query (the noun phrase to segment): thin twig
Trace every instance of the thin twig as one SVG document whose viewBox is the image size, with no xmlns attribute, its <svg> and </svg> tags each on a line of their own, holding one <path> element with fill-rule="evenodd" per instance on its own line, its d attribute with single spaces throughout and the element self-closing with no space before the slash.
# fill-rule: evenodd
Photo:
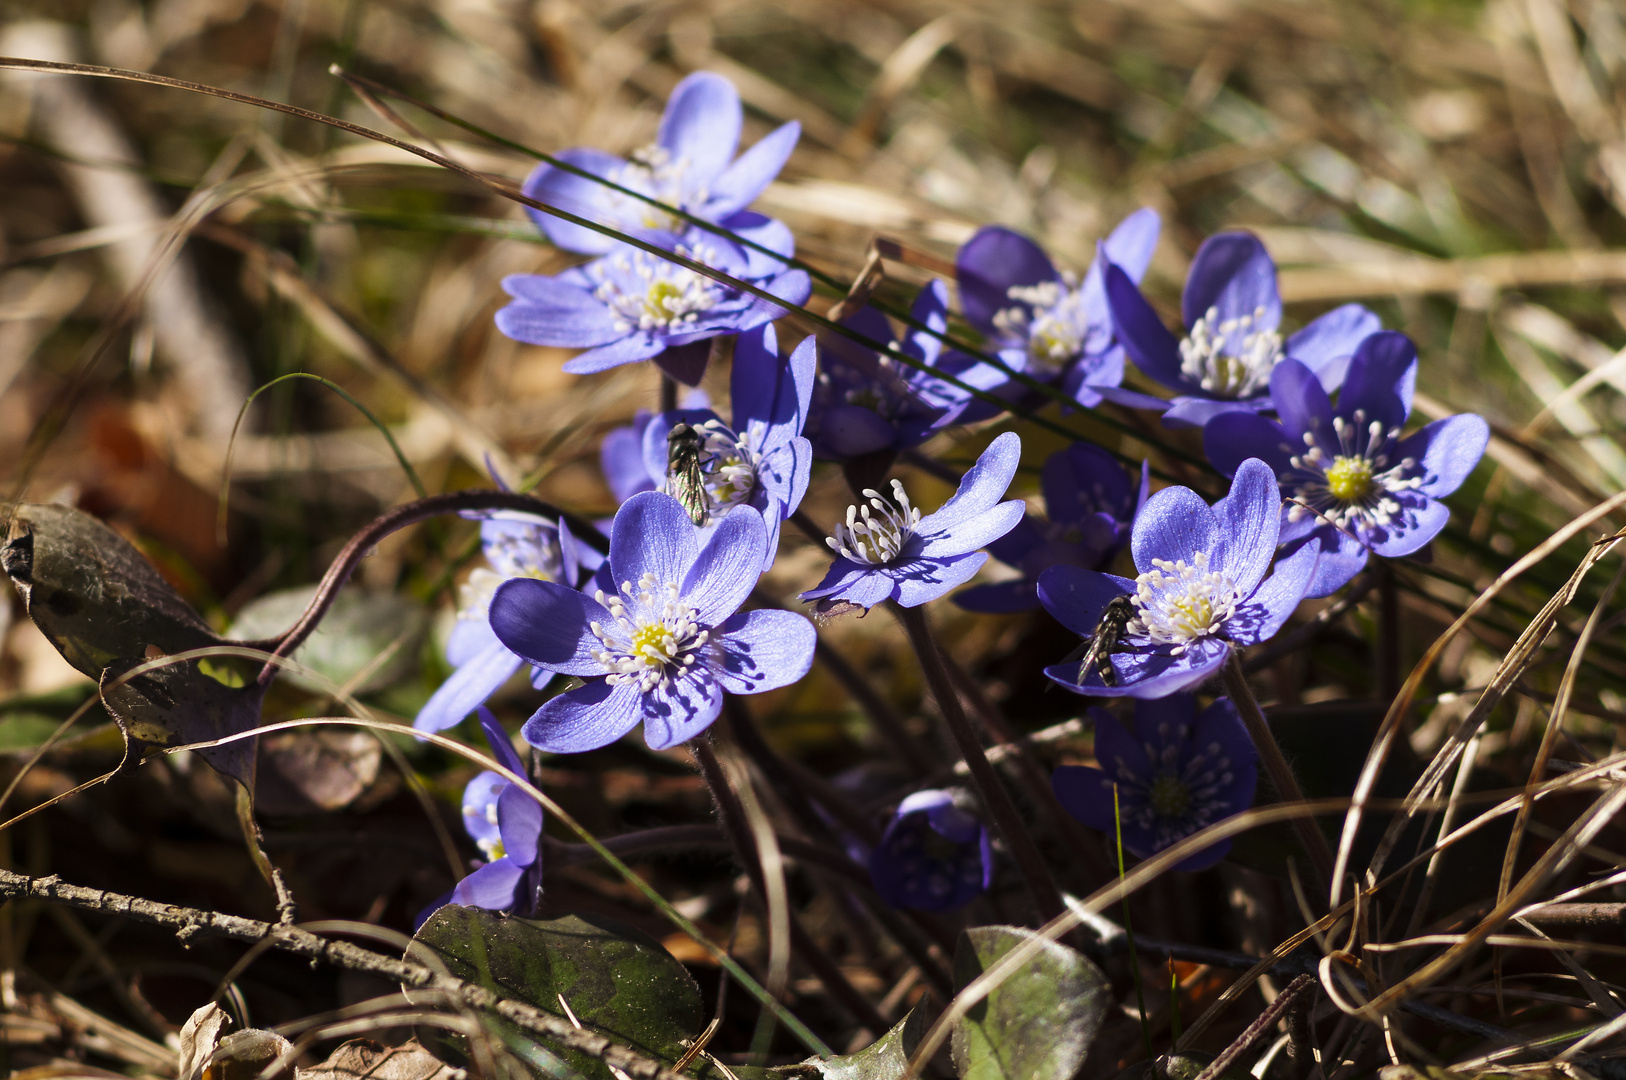
<svg viewBox="0 0 1626 1080">
<path fill-rule="evenodd" d="M 1198 1075 L 1197 1080 L 1214 1080 L 1221 1075 L 1281 1020 L 1301 995 L 1314 988 L 1316 981 L 1309 974 L 1300 974 L 1291 981 L 1270 1005 Z"/>
</svg>

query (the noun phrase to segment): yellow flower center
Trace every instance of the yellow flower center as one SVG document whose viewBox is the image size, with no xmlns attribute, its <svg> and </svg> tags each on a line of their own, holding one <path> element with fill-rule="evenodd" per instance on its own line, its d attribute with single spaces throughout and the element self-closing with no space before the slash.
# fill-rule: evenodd
<svg viewBox="0 0 1626 1080">
<path fill-rule="evenodd" d="M 677 642 L 671 631 L 663 622 L 653 622 L 636 631 L 632 636 L 630 652 L 656 664 L 664 664 L 670 662 L 677 654 Z"/>
<path fill-rule="evenodd" d="M 1187 785 L 1177 776 L 1166 773 L 1157 777 L 1151 786 L 1150 802 L 1155 813 L 1161 817 L 1177 817 L 1185 812 L 1191 802 L 1191 792 Z"/>
<path fill-rule="evenodd" d="M 1191 636 L 1199 636 L 1208 630 L 1213 622 L 1214 608 L 1211 597 L 1204 595 L 1187 595 L 1172 602 L 1170 620 Z"/>
<path fill-rule="evenodd" d="M 1337 456 L 1325 472 L 1327 492 L 1343 503 L 1353 503 L 1361 501 L 1369 495 L 1373 486 L 1372 463 L 1365 457 Z"/>
</svg>

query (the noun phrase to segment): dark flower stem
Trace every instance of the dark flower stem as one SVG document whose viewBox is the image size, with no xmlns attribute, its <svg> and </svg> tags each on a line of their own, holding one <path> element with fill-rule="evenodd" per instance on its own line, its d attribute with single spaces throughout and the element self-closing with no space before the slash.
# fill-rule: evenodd
<svg viewBox="0 0 1626 1080">
<path fill-rule="evenodd" d="M 661 412 L 669 412 L 675 410 L 677 406 L 677 384 L 673 377 L 663 371 L 660 375 L 659 392 L 659 406 Z"/>
<path fill-rule="evenodd" d="M 1306 799 L 1250 688 L 1237 650 L 1233 649 L 1228 656 L 1222 672 L 1225 689 L 1241 715 L 1261 760 L 1283 802 L 1303 803 Z M 1334 862 L 1325 837 L 1311 816 L 1293 819 L 1294 828 L 1309 857 L 1321 896 L 1327 895 Z"/>
<path fill-rule="evenodd" d="M 910 640 L 939 710 L 966 763 L 994 827 L 1003 838 L 1024 879 L 1041 922 L 1048 922 L 1065 911 L 1059 890 L 1008 793 L 988 759 L 956 693 L 922 609 L 892 605 Z"/>
<path fill-rule="evenodd" d="M 1379 583 L 1379 617 L 1377 630 L 1378 698 L 1386 704 L 1391 703 L 1400 691 L 1401 680 L 1400 673 L 1400 599 L 1396 576 L 1391 564 L 1384 560 L 1378 567 Z"/>
<path fill-rule="evenodd" d="M 689 742 L 717 808 L 720 823 L 733 848 L 735 855 L 765 903 L 767 892 L 755 846 L 740 803 L 706 735 Z M 790 914 L 791 949 L 813 972 L 833 998 L 841 1004 L 858 1023 L 868 1028 L 877 1038 L 891 1027 L 875 1007 L 847 978 L 838 965 L 807 933 L 792 910 Z"/>
<path fill-rule="evenodd" d="M 1269 1006 L 1218 1056 L 1202 1070 L 1196 1080 L 1217 1080 L 1244 1054 L 1255 1044 L 1268 1034 L 1273 1033 L 1277 1024 L 1301 996 L 1313 990 L 1317 984 L 1315 979 L 1307 974 L 1300 974 L 1289 983 Z"/>
</svg>

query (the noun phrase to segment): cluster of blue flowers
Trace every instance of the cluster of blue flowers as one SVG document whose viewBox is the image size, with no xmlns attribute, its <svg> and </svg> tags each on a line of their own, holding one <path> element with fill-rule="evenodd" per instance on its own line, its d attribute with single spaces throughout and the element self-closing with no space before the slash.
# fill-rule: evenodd
<svg viewBox="0 0 1626 1080">
<path fill-rule="evenodd" d="M 732 337 L 731 418 L 725 421 L 696 390 L 677 410 L 639 416 L 604 442 L 603 469 L 621 507 L 609 525 L 607 558 L 557 522 L 500 515 L 481 523 L 487 569 L 471 576 L 446 656 L 456 670 L 416 720 L 427 731 L 455 725 L 526 664 L 539 690 L 556 674 L 576 680 L 537 709 L 522 730 L 530 745 L 557 754 L 601 748 L 642 724 L 648 745 L 663 750 L 701 735 L 721 712 L 724 694 L 754 694 L 795 683 L 809 671 L 817 632 L 801 613 L 746 606 L 808 488 L 814 459 L 864 465 L 881 478 L 897 456 L 950 426 L 976 424 L 1059 395 L 1068 406 L 1154 409 L 1169 428 L 1200 428 L 1209 459 L 1232 487 L 1216 504 L 1179 485 L 1150 493 L 1150 475 L 1083 441 L 1056 452 L 1042 466 L 1043 517 L 1006 495 L 1023 450 L 1014 431 L 995 436 L 941 508 L 923 516 L 899 480 L 863 490 L 829 537 L 830 569 L 801 599 L 826 612 L 891 603 L 916 608 L 969 582 L 993 554 L 1008 570 L 954 598 L 977 613 L 1043 609 L 1087 643 L 1081 653 L 1044 669 L 1055 683 L 1084 696 L 1134 698 L 1133 731 L 1094 708 L 1096 768 L 1062 767 L 1052 785 L 1066 810 L 1144 857 L 1252 804 L 1257 755 L 1233 705 L 1223 697 L 1200 709 L 1192 694 L 1236 649 L 1271 638 L 1306 597 L 1326 596 L 1350 581 L 1370 557 L 1419 555 L 1447 522 L 1443 504 L 1482 457 L 1489 430 L 1478 416 L 1451 416 L 1405 436 L 1418 360 L 1412 343 L 1358 304 L 1337 308 L 1284 338 L 1275 264 L 1251 233 L 1219 233 L 1199 248 L 1182 295 L 1182 330 L 1171 333 L 1139 291 L 1161 228 L 1153 210 L 1132 213 L 1101 243 L 1083 279 L 1058 269 L 1037 243 L 1004 227 L 981 229 L 956 257 L 957 308 L 983 347 L 948 338 L 951 292 L 940 280 L 920 290 L 902 339 L 880 309 L 861 307 L 835 333 L 781 350 L 773 322 L 811 296 L 788 227 L 747 209 L 790 156 L 798 128 L 788 123 L 737 157 L 743 110 L 731 84 L 701 72 L 675 89 L 653 145 L 625 160 L 584 148 L 560 156 L 582 174 L 544 164 L 525 182 L 525 192 L 669 255 L 533 212 L 553 244 L 592 259 L 557 276 L 512 275 L 497 327 L 520 342 L 582 349 L 563 369 L 581 374 L 648 359 L 681 384 L 697 384 L 717 338 Z M 989 836 L 963 794 L 923 790 L 904 799 L 870 858 L 875 888 L 892 903 L 936 910 L 964 905 L 987 887 L 994 869 Z M 470 833 L 492 857 L 454 896 L 485 907 L 527 907 L 539 873 L 540 812 L 483 773 L 465 797 Z M 671 473 L 669 440 L 685 431 L 693 441 L 692 473 Z M 1173 394 L 1165 400 L 1124 386 L 1127 362 Z M 499 727 L 480 710 L 495 751 L 513 756 Z M 1221 843 L 1181 864 L 1195 870 L 1225 854 Z M 1136 577 L 1108 572 L 1127 546 Z"/>
</svg>

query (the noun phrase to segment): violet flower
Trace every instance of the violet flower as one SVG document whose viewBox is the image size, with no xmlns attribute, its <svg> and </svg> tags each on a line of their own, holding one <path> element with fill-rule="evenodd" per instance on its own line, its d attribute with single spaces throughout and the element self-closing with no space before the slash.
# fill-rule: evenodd
<svg viewBox="0 0 1626 1080">
<path fill-rule="evenodd" d="M 1120 824 L 1124 847 L 1141 858 L 1148 858 L 1201 829 L 1244 810 L 1254 802 L 1257 774 L 1257 751 L 1231 700 L 1222 697 L 1198 714 L 1192 696 L 1181 694 L 1135 702 L 1133 735 L 1108 712 L 1094 707 L 1088 711 L 1095 724 L 1094 755 L 1102 767 L 1062 766 L 1053 773 L 1052 787 L 1063 808 L 1078 820 L 1111 838 Z M 1230 850 L 1231 840 L 1225 838 L 1174 865 L 1175 870 L 1196 871 L 1215 864 Z M 1114 805 L 1114 784 L 1117 788 L 1117 814 Z"/>
<path fill-rule="evenodd" d="M 1081 635 L 1092 636 L 1112 600 L 1127 597 L 1133 612 L 1108 659 L 1115 677 L 1114 685 L 1104 683 L 1098 668 L 1090 669 L 1081 683 L 1079 661 L 1065 661 L 1046 668 L 1046 675 L 1065 688 L 1084 695 L 1158 698 L 1196 686 L 1219 670 L 1232 646 L 1259 644 L 1279 630 L 1300 602 L 1314 574 L 1317 552 L 1307 547 L 1277 563 L 1274 574 L 1265 578 L 1276 548 L 1281 519 L 1279 491 L 1271 468 L 1252 458 L 1238 468 L 1229 493 L 1210 508 L 1193 490 L 1176 486 L 1160 490 L 1148 500 L 1134 521 L 1130 548 L 1139 575 L 1133 580 L 1067 565 L 1054 566 L 1042 574 L 1037 588 L 1042 605 L 1063 625 Z"/>
<path fill-rule="evenodd" d="M 826 542 L 837 555 L 820 585 L 799 595 L 803 600 L 842 601 L 868 609 L 890 598 L 903 607 L 914 607 L 936 598 L 970 579 L 989 557 L 980 549 L 1009 532 L 1021 519 L 1025 505 L 1019 500 L 1001 502 L 1020 460 L 1020 436 L 1008 431 L 994 439 L 961 481 L 955 494 L 936 512 L 923 518 L 910 504 L 901 482 L 893 479 L 891 502 L 872 489 L 863 490 L 869 504 L 849 507 L 846 519 Z"/>
<path fill-rule="evenodd" d="M 704 439 L 701 469 L 710 522 L 722 521 L 737 506 L 748 506 L 762 515 L 769 533 L 763 570 L 767 570 L 777 552 L 781 523 L 798 508 L 806 492 L 811 472 L 812 446 L 801 434 L 807 417 L 818 360 L 814 337 L 805 338 L 786 359 L 779 354 L 775 329 L 771 324 L 739 336 L 735 346 L 731 379 L 732 427 L 707 408 L 688 408 L 660 414 L 648 424 L 642 437 L 643 467 L 650 476 L 665 476 L 668 455 L 667 434 L 679 423 L 691 424 Z"/>
<path fill-rule="evenodd" d="M 656 490 L 657 482 L 650 474 L 643 457 L 643 438 L 653 419 L 653 415 L 646 409 L 638 409 L 630 424 L 612 429 L 605 435 L 600 448 L 600 466 L 607 485 L 617 504 L 622 503 L 638 492 Z"/>
<path fill-rule="evenodd" d="M 491 606 L 491 625 L 502 643 L 538 667 L 588 681 L 549 700 L 527 721 L 522 734 L 534 746 L 554 752 L 580 752 L 608 745 L 642 722 L 650 748 L 665 749 L 701 734 L 719 714 L 724 692 L 749 695 L 797 682 L 811 667 L 815 633 L 805 617 L 777 609 L 736 613 L 757 582 L 765 557 L 767 529 L 759 513 L 728 514 L 701 547 L 700 532 L 675 498 L 648 491 L 630 498 L 617 512 L 610 535 L 609 574 L 621 587 L 614 596 L 600 589 L 594 598 L 545 580 L 517 579 L 500 586 Z"/>
<path fill-rule="evenodd" d="M 993 870 L 993 853 L 987 829 L 975 815 L 957 806 L 953 793 L 941 790 L 915 792 L 903 800 L 869 858 L 870 879 L 878 895 L 891 906 L 933 911 L 952 910 L 966 905 L 990 887 Z"/>
<path fill-rule="evenodd" d="M 944 342 L 932 335 L 911 330 L 900 343 L 884 315 L 867 306 L 841 323 L 888 348 L 881 354 L 835 334 L 821 339 L 821 363 L 805 431 L 818 458 L 841 461 L 888 451 L 895 452 L 918 445 L 957 419 L 969 398 L 962 391 L 894 357 L 893 353 L 910 357 L 929 369 L 938 365 Z M 940 280 L 924 286 L 911 307 L 911 317 L 940 334 L 946 329 L 947 289 Z"/>
<path fill-rule="evenodd" d="M 1325 597 L 1349 581 L 1366 565 L 1369 551 L 1390 558 L 1417 553 L 1444 528 L 1450 512 L 1439 500 L 1455 491 L 1478 464 L 1488 443 L 1489 427 L 1478 415 L 1464 414 L 1436 420 L 1403 440 L 1400 434 L 1410 413 L 1417 366 L 1416 346 L 1404 334 L 1380 331 L 1362 341 L 1351 361 L 1336 406 L 1307 366 L 1287 359 L 1271 373 L 1271 394 L 1281 423 L 1250 413 L 1225 414 L 1212 419 L 1204 429 L 1205 450 L 1217 469 L 1231 474 L 1244 458 L 1259 457 L 1275 470 L 1285 499 L 1280 541 L 1289 552 L 1306 545 L 1320 551 L 1320 561 L 1307 597 Z"/>
<path fill-rule="evenodd" d="M 494 512 L 481 515 L 482 552 L 490 568 L 476 568 L 460 588 L 457 621 L 447 641 L 445 656 L 455 670 L 422 707 L 413 724 L 420 731 L 439 731 L 455 726 L 499 689 L 524 663 L 500 642 L 488 622 L 488 609 L 497 587 L 510 578 L 530 578 L 560 582 L 567 588 L 577 583 L 583 570 L 594 570 L 602 556 L 574 539 L 565 523 L 517 512 Z M 539 690 L 552 676 L 551 672 L 536 671 L 532 682 Z"/>
<path fill-rule="evenodd" d="M 1269 407 L 1268 385 L 1272 369 L 1287 355 L 1309 366 L 1330 392 L 1341 383 L 1345 363 L 1361 340 L 1381 327 L 1377 316 L 1359 304 L 1348 304 L 1326 313 L 1283 341 L 1280 331 L 1281 305 L 1274 263 L 1258 239 L 1246 232 L 1227 232 L 1210 237 L 1198 249 L 1181 298 L 1186 337 L 1177 340 L 1165 327 L 1123 267 L 1107 267 L 1106 294 L 1119 341 L 1145 375 L 1177 392 L 1170 403 L 1123 390 L 1110 395 L 1125 404 L 1165 410 L 1165 426 L 1200 426 L 1213 416 L 1231 410 L 1258 411 Z"/>
<path fill-rule="evenodd" d="M 657 359 L 672 376 L 693 386 L 704 372 L 708 339 L 757 327 L 807 300 L 812 284 L 804 270 L 768 270 L 734 243 L 694 231 L 668 238 L 667 249 L 738 279 L 750 281 L 784 302 L 765 300 L 633 246 L 620 244 L 598 259 L 555 275 L 517 274 L 506 277 L 501 285 L 515 299 L 496 314 L 496 325 L 507 336 L 526 343 L 587 350 L 563 363 L 564 372 L 585 375 L 636 361 Z M 792 247 L 789 231 L 775 221 L 771 245 L 789 257 Z"/>
<path fill-rule="evenodd" d="M 989 554 L 1022 572 L 1020 578 L 971 587 L 954 595 L 954 603 L 967 610 L 986 613 L 1011 613 L 1040 607 L 1036 584 L 1043 570 L 1062 563 L 1094 570 L 1108 566 L 1128 540 L 1133 519 L 1149 495 L 1149 475 L 1144 462 L 1138 486 L 1112 455 L 1092 444 L 1080 442 L 1058 451 L 1047 460 L 1040 475 L 1049 520 L 1030 512 L 1008 533 L 988 545 Z"/>
<path fill-rule="evenodd" d="M 1120 386 L 1124 369 L 1123 349 L 1116 342 L 1104 284 L 1108 264 L 1120 266 L 1134 283 L 1141 281 L 1157 242 L 1161 221 L 1155 210 L 1142 209 L 1126 217 L 1098 247 L 1097 255 L 1081 283 L 1074 274 L 1059 271 L 1040 247 L 1029 238 L 1004 227 L 984 227 L 962 246 L 956 256 L 956 274 L 962 311 L 1008 368 L 1044 382 L 1059 380 L 1063 390 L 1083 406 L 1093 408 L 1104 399 L 1097 388 Z M 1028 394 L 1026 388 L 985 362 L 960 363 L 958 356 L 952 363 L 964 380 L 1014 399 Z M 981 411 L 984 404 L 973 404 L 967 412 Z"/>
<path fill-rule="evenodd" d="M 760 224 L 760 216 L 741 213 L 777 175 L 798 141 L 800 126 L 794 121 L 784 124 L 736 158 L 744 116 L 738 94 L 730 80 L 712 72 L 696 72 L 683 79 L 672 92 L 653 144 L 632 153 L 630 162 L 594 148 L 572 148 L 557 156 L 566 163 L 732 231 Z M 522 189 L 527 196 L 624 232 L 639 234 L 685 232 L 689 225 L 660 208 L 622 194 L 605 185 L 543 163 L 530 174 Z M 606 254 L 616 245 L 613 238 L 529 208 L 527 212 L 558 248 L 585 254 Z"/>
</svg>

